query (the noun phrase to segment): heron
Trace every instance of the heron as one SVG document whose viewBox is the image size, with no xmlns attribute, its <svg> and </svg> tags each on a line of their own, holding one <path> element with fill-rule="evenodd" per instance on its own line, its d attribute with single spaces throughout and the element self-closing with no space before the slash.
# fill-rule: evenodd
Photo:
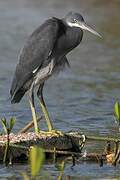
<svg viewBox="0 0 120 180">
<path fill-rule="evenodd" d="M 53 125 L 46 106 L 43 95 L 43 88 L 46 80 L 50 77 L 56 72 L 65 67 L 65 65 L 69 65 L 66 55 L 76 47 L 79 45 L 83 37 L 83 31 L 85 30 L 90 32 L 100 37 L 102 36 L 92 28 L 86 24 L 81 14 L 72 11 L 72 12 L 67 13 L 67 15 L 61 19 L 54 17 L 48 19 L 33 32 L 28 38 L 24 46 L 20 52 L 19 57 L 19 61 L 16 67 L 15 73 L 13 79 L 10 91 L 11 97 L 11 103 L 19 103 L 23 96 L 28 92 L 29 101 L 31 109 L 34 125 L 36 135 L 40 132 L 38 126 L 35 106 L 34 99 L 34 90 L 36 86 L 38 88 L 37 92 L 37 96 L 40 102 L 41 109 L 43 113 L 48 127 L 48 131 L 52 132 L 54 129 Z"/>
</svg>

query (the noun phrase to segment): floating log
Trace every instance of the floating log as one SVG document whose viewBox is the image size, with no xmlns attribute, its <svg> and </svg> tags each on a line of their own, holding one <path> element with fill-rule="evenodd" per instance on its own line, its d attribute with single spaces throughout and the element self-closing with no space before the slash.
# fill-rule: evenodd
<svg viewBox="0 0 120 180">
<path fill-rule="evenodd" d="M 120 139 L 118 138 L 102 137 L 86 136 L 77 132 L 72 132 L 64 133 L 57 131 L 59 132 L 52 132 L 39 131 L 41 132 L 37 135 L 33 132 L 20 133 L 16 134 L 11 133 L 9 136 L 10 145 L 9 152 L 12 161 L 16 161 L 18 162 L 22 160 L 27 160 L 28 158 L 29 151 L 31 146 L 39 146 L 43 148 L 46 153 L 51 153 L 49 154 L 55 153 L 59 155 L 70 156 L 76 156 L 85 160 L 93 160 L 93 159 L 97 161 L 101 158 L 99 157 L 105 157 L 102 159 L 106 160 L 106 155 L 102 153 L 101 154 L 95 153 L 83 153 L 82 150 L 86 141 L 99 141 L 120 142 Z M 1 135 L 0 138 L 0 161 L 2 161 L 4 156 L 5 148 L 8 137 L 7 135 Z M 117 158 L 118 160 L 119 155 L 119 153 Z"/>
<path fill-rule="evenodd" d="M 55 133 L 41 131 L 39 134 L 40 135 L 37 135 L 33 132 L 22 133 L 16 134 L 11 133 L 9 136 L 10 148 L 10 153 L 12 157 L 12 159 L 15 159 L 19 157 L 19 156 L 23 156 L 24 153 L 25 157 L 27 153 L 28 155 L 29 148 L 32 146 L 39 146 L 43 148 L 44 149 L 53 149 L 55 148 L 57 150 L 73 150 L 74 148 L 74 151 L 79 148 L 77 146 L 79 143 L 80 139 L 76 138 L 69 137 L 67 134 L 56 132 L 58 133 L 53 132 Z M 5 147 L 8 137 L 7 135 L 1 135 L 0 138 L 0 161 L 2 161 L 3 160 Z"/>
</svg>

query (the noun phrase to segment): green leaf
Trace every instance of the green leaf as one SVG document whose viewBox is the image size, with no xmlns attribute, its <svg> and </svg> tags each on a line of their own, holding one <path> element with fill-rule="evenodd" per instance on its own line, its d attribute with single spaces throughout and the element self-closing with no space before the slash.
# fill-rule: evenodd
<svg viewBox="0 0 120 180">
<path fill-rule="evenodd" d="M 24 172 L 21 172 L 22 177 L 23 175 L 23 180 L 30 180 L 29 176 Z"/>
<path fill-rule="evenodd" d="M 45 159 L 45 156 L 42 148 L 36 147 L 32 147 L 30 151 L 30 158 L 29 156 L 30 160 L 30 165 L 31 171 L 31 175 L 34 177 L 37 175 L 43 164 Z"/>
<path fill-rule="evenodd" d="M 16 120 L 15 118 L 11 118 L 10 121 L 10 126 L 9 124 L 10 128 L 9 126 L 10 133 L 13 128 Z"/>
<path fill-rule="evenodd" d="M 114 113 L 116 120 L 120 126 L 120 106 L 119 102 L 116 102 L 114 106 Z"/>
<path fill-rule="evenodd" d="M 8 125 L 6 119 L 4 118 L 2 118 L 1 121 L 3 128 L 6 134 L 8 133 L 7 126 Z"/>
<path fill-rule="evenodd" d="M 56 166 L 54 167 L 58 168 L 56 169 L 62 172 L 64 171 L 65 166 L 65 162 L 63 160 L 60 164 L 56 164 Z"/>
<path fill-rule="evenodd" d="M 57 165 L 59 166 L 57 167 L 60 172 L 60 174 L 57 179 L 58 180 L 62 180 L 63 175 L 65 167 L 65 161 L 64 160 L 60 163 L 62 164 Z"/>
</svg>

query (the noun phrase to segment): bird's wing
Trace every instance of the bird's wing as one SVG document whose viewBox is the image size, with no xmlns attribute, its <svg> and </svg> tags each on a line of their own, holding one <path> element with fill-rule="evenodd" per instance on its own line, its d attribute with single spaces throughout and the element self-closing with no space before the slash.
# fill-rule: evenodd
<svg viewBox="0 0 120 180">
<path fill-rule="evenodd" d="M 19 56 L 19 62 L 16 68 L 16 70 L 12 84 L 11 91 L 11 95 L 13 95 L 17 90 L 23 86 L 25 82 L 29 80 L 33 76 L 34 72 L 44 64 L 44 66 L 47 66 L 48 57 L 49 57 L 53 50 L 57 39 L 58 32 L 59 26 L 57 20 L 54 18 L 48 20 L 34 31 L 28 39 L 26 43 Z"/>
</svg>

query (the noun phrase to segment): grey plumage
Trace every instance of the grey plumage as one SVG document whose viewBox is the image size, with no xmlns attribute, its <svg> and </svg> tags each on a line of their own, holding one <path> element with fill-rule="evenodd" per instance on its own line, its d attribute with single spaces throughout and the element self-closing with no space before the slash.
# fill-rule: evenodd
<svg viewBox="0 0 120 180">
<path fill-rule="evenodd" d="M 55 72 L 65 66 L 65 64 L 69 65 L 68 61 L 66 57 L 67 53 L 68 53 L 77 46 L 78 46 L 81 41 L 83 36 L 83 32 L 82 29 L 85 29 L 92 32 L 93 33 L 100 36 L 99 34 L 85 24 L 84 21 L 83 17 L 79 14 L 78 13 L 70 12 L 63 19 L 59 19 L 54 17 L 46 21 L 31 34 L 26 43 L 19 56 L 19 62 L 16 68 L 10 92 L 11 96 L 11 102 L 14 103 L 19 102 L 27 90 L 28 91 L 33 84 L 33 88 L 36 84 L 42 84 L 49 77 Z M 51 72 L 47 72 L 50 67 L 52 61 L 52 67 Z M 36 81 L 36 77 L 37 79 L 39 81 Z"/>
<path fill-rule="evenodd" d="M 16 70 L 12 84 L 10 92 L 12 98 L 12 102 L 19 102 L 19 98 L 17 101 L 17 96 L 18 92 L 24 92 L 25 93 L 29 87 L 27 87 L 26 83 L 31 85 L 30 81 L 32 82 L 33 79 L 35 74 L 33 74 L 33 71 L 37 68 L 45 67 L 47 64 L 48 59 L 49 61 L 49 55 L 53 48 L 57 34 L 57 28 L 58 30 L 57 23 L 53 20 L 47 20 L 43 25 L 36 29 L 28 39 L 26 43 L 19 56 L 19 62 L 16 68 Z M 23 93 L 21 93 L 22 96 Z"/>
<path fill-rule="evenodd" d="M 35 30 L 28 39 L 26 43 L 19 56 L 19 62 L 16 68 L 10 92 L 11 96 L 11 103 L 18 103 L 27 91 L 29 91 L 29 99 L 35 131 L 36 134 L 39 134 L 39 130 L 36 113 L 34 99 L 34 87 L 38 85 L 37 96 L 39 98 L 41 109 L 43 113 L 48 127 L 48 131 L 53 131 L 54 128 L 45 103 L 43 95 L 43 89 L 45 81 L 53 74 L 59 71 L 65 67 L 65 65 L 69 65 L 66 55 L 73 49 L 80 44 L 83 36 L 83 30 L 89 31 L 98 36 L 101 36 L 86 24 L 85 23 L 83 18 L 79 13 L 70 12 L 62 19 L 55 18 L 55 17 L 48 20 Z"/>
<path fill-rule="evenodd" d="M 55 71 L 57 72 L 57 69 L 60 69 L 65 66 L 65 64 L 69 65 L 69 64 L 66 57 L 65 56 L 70 50 L 74 48 L 75 45 L 73 43 L 70 47 L 69 41 L 71 40 L 71 37 L 68 38 L 70 39 L 66 39 L 66 33 L 71 34 L 75 33 L 70 30 L 70 29 L 65 27 L 64 26 L 64 24 L 60 20 L 56 18 L 48 19 L 45 23 L 35 30 L 32 34 L 28 39 L 24 47 L 19 56 L 19 62 L 17 66 L 11 88 L 10 93 L 12 98 L 11 99 L 11 103 L 15 103 L 19 102 L 25 93 L 30 87 L 32 83 L 37 72 L 48 66 L 52 59 L 54 64 L 53 66 Z M 79 42 L 83 36 L 79 36 L 81 37 L 77 40 L 79 44 Z M 37 69 L 38 70 L 34 73 L 32 72 Z M 76 33 L 78 30 L 78 28 L 76 28 Z M 77 39 L 78 37 L 75 35 Z M 70 49 L 68 52 L 68 48 Z M 62 30 L 61 27 L 63 28 L 64 27 Z"/>
</svg>

